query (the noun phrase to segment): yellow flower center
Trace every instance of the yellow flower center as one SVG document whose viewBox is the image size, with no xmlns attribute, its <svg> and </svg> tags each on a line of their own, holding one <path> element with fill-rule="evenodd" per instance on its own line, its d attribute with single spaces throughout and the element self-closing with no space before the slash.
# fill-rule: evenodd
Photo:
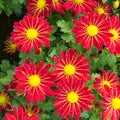
<svg viewBox="0 0 120 120">
<path fill-rule="evenodd" d="M 102 7 L 98 7 L 97 10 L 99 14 L 105 14 L 105 12 L 103 8 Z"/>
<path fill-rule="evenodd" d="M 68 93 L 67 96 L 67 100 L 71 103 L 77 103 L 79 98 L 78 94 L 73 91 L 72 91 Z"/>
<path fill-rule="evenodd" d="M 90 25 L 86 28 L 88 29 L 86 30 L 88 35 L 91 37 L 93 37 L 97 35 L 98 33 L 98 27 L 94 25 Z"/>
<path fill-rule="evenodd" d="M 84 1 L 85 0 L 72 0 L 77 4 L 82 4 Z"/>
<path fill-rule="evenodd" d="M 26 33 L 26 37 L 31 40 L 33 40 L 37 38 L 38 34 L 37 30 L 30 28 L 32 29 L 28 29 Z"/>
<path fill-rule="evenodd" d="M 33 40 L 37 38 L 38 37 L 38 33 L 37 30 L 30 28 L 32 29 L 28 29 L 26 33 L 26 37 L 31 40 Z"/>
<path fill-rule="evenodd" d="M 5 105 L 7 100 L 6 96 L 4 94 L 0 94 L 0 104 Z"/>
<path fill-rule="evenodd" d="M 29 85 L 33 87 L 35 87 L 39 86 L 39 85 L 41 81 L 40 77 L 37 75 L 31 75 L 28 80 L 29 80 Z"/>
<path fill-rule="evenodd" d="M 17 48 L 17 45 L 12 43 L 10 44 L 10 48 L 13 50 Z"/>
<path fill-rule="evenodd" d="M 102 84 L 104 85 L 102 86 L 107 85 L 109 87 L 111 87 L 110 81 L 109 83 L 106 79 L 105 82 L 104 80 Z"/>
<path fill-rule="evenodd" d="M 53 0 L 54 3 L 57 3 L 59 1 L 57 0 Z"/>
<path fill-rule="evenodd" d="M 120 99 L 116 97 L 117 98 L 113 98 L 111 104 L 112 108 L 115 110 L 119 109 L 120 107 Z"/>
<path fill-rule="evenodd" d="M 45 8 L 46 4 L 46 0 L 38 0 L 37 4 L 37 8 L 41 10 Z"/>
<path fill-rule="evenodd" d="M 112 36 L 114 37 L 109 38 L 112 40 L 110 41 L 114 41 L 118 39 L 119 35 L 117 30 L 113 29 L 112 28 L 109 32 L 114 35 Z"/>
<path fill-rule="evenodd" d="M 64 71 L 65 75 L 67 76 L 71 76 L 75 74 L 76 70 L 75 66 L 71 65 L 72 64 L 67 64 L 66 66 L 65 64 Z"/>
</svg>

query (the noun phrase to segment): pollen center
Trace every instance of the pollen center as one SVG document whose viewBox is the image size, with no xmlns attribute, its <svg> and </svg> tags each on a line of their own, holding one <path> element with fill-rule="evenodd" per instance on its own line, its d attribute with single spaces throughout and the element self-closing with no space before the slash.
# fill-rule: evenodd
<svg viewBox="0 0 120 120">
<path fill-rule="evenodd" d="M 102 82 L 103 86 L 106 85 L 109 87 L 111 87 L 110 82 L 109 83 L 107 80 L 103 81 L 103 84 Z"/>
<path fill-rule="evenodd" d="M 78 94 L 72 91 L 68 93 L 67 96 L 67 100 L 71 103 L 77 103 L 79 98 Z"/>
<path fill-rule="evenodd" d="M 105 12 L 103 8 L 102 7 L 98 7 L 97 10 L 99 14 L 105 14 Z"/>
<path fill-rule="evenodd" d="M 65 75 L 67 76 L 71 76 L 75 74 L 76 70 L 75 66 L 71 65 L 72 64 L 67 64 L 66 66 L 65 64 L 64 71 Z"/>
<path fill-rule="evenodd" d="M 85 0 L 72 0 L 77 4 L 82 4 L 84 1 Z"/>
<path fill-rule="evenodd" d="M 114 41 L 118 39 L 119 35 L 117 30 L 113 29 L 112 28 L 109 32 L 114 35 L 112 36 L 114 37 L 109 38 L 112 40 L 110 41 Z"/>
<path fill-rule="evenodd" d="M 116 97 L 117 98 L 113 98 L 111 103 L 112 107 L 112 108 L 116 110 L 120 108 L 120 99 Z"/>
<path fill-rule="evenodd" d="M 6 96 L 2 94 L 0 96 L 0 104 L 3 104 L 3 106 L 6 102 Z"/>
<path fill-rule="evenodd" d="M 45 8 L 46 4 L 46 0 L 38 0 L 37 4 L 37 8 L 41 10 Z"/>
<path fill-rule="evenodd" d="M 29 80 L 29 85 L 33 87 L 35 87 L 39 86 L 39 85 L 41 81 L 40 77 L 37 75 L 31 75 L 28 80 Z"/>
<path fill-rule="evenodd" d="M 33 40 L 37 38 L 38 34 L 37 30 L 33 29 L 28 29 L 26 33 L 26 37 L 31 40 Z"/>
<path fill-rule="evenodd" d="M 86 30 L 88 35 L 91 37 L 93 37 L 97 35 L 98 33 L 98 27 L 94 25 L 90 25 L 86 28 L 88 29 Z"/>
<path fill-rule="evenodd" d="M 54 3 L 57 3 L 59 1 L 57 0 L 53 0 Z"/>
</svg>

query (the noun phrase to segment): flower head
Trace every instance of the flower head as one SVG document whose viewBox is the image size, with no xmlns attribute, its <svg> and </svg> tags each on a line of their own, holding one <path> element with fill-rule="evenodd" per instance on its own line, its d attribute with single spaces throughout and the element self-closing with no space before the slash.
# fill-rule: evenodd
<svg viewBox="0 0 120 120">
<path fill-rule="evenodd" d="M 77 38 L 76 42 L 77 44 L 80 43 L 84 46 L 83 47 L 87 49 L 88 50 L 90 50 L 93 45 L 99 50 L 102 50 L 102 48 L 105 44 L 105 39 L 106 39 L 111 35 L 108 32 L 109 26 L 109 22 L 106 17 L 106 16 L 102 14 L 103 15 L 98 15 L 97 13 L 91 12 L 93 13 L 89 13 L 85 16 L 81 16 L 80 20 L 75 20 L 73 21 L 76 26 L 73 28 L 72 32 L 75 33 L 76 38 Z"/>
<path fill-rule="evenodd" d="M 82 12 L 84 12 L 82 13 L 92 11 L 92 8 L 98 3 L 94 0 L 66 0 L 65 4 L 64 2 L 64 7 L 66 10 L 70 10 L 70 9 L 74 12 L 76 13 L 74 14 L 78 14 Z"/>
<path fill-rule="evenodd" d="M 27 0 L 28 5 L 27 8 L 27 13 L 30 14 L 35 15 L 35 14 L 39 16 L 44 16 L 48 17 L 50 15 L 51 11 L 50 2 L 51 4 L 50 0 Z"/>
<path fill-rule="evenodd" d="M 90 110 L 89 106 L 92 104 L 92 100 L 94 100 L 94 96 L 92 94 L 90 90 L 88 90 L 88 87 L 86 87 L 83 85 L 84 83 L 80 81 L 65 81 L 67 80 L 63 81 L 62 85 L 60 86 L 58 86 L 58 90 L 55 91 L 55 97 L 56 99 L 53 104 L 56 106 L 55 109 L 57 113 L 57 115 L 61 114 L 62 116 L 62 118 L 66 118 L 67 116 L 71 117 L 75 117 L 76 120 L 80 120 L 79 119 L 82 109 Z"/>
<path fill-rule="evenodd" d="M 113 17 L 109 17 L 110 24 L 109 25 L 110 27 L 108 31 L 112 36 L 108 37 L 108 39 L 106 39 L 105 44 L 106 42 L 106 47 L 109 49 L 110 53 L 116 54 L 120 54 L 120 24 L 119 17 L 117 16 L 111 16 Z"/>
<path fill-rule="evenodd" d="M 13 43 L 17 45 L 18 46 L 18 50 L 25 52 L 29 54 L 32 48 L 33 49 L 34 49 L 36 53 L 39 52 L 39 48 L 43 45 L 47 47 L 51 46 L 50 45 L 50 41 L 48 39 L 50 36 L 50 32 L 52 29 L 52 27 L 48 25 L 48 23 L 43 17 L 39 17 L 35 15 L 34 16 L 28 15 L 24 17 L 23 20 L 18 21 L 20 22 L 15 22 L 13 28 L 14 26 L 14 29 L 12 33 L 11 34 L 11 39 L 13 39 Z"/>
<path fill-rule="evenodd" d="M 51 5 L 53 9 L 54 10 L 55 10 L 60 13 L 64 13 L 64 11 L 63 4 L 64 4 L 63 0 L 52 0 L 52 4 Z"/>
<path fill-rule="evenodd" d="M 89 69 L 90 65 L 89 67 L 88 62 L 90 60 L 86 59 L 85 59 L 84 55 L 82 55 L 78 56 L 78 52 L 79 51 L 70 49 L 67 51 L 61 51 L 60 53 L 61 57 L 60 58 L 56 56 L 54 56 L 54 60 L 56 63 L 55 65 L 54 63 L 55 70 L 53 72 L 54 75 L 56 75 L 56 79 L 57 81 L 58 79 L 60 84 L 64 79 L 69 80 L 80 80 L 85 81 L 90 79 L 90 77 L 86 74 L 89 74 Z"/>
<path fill-rule="evenodd" d="M 17 50 L 17 45 L 13 43 L 13 41 L 9 38 L 4 42 L 5 44 L 4 52 L 5 51 L 8 53 L 12 54 L 16 52 Z"/>
<path fill-rule="evenodd" d="M 102 0 L 98 0 L 98 4 L 94 7 L 94 10 L 98 12 L 98 14 L 104 14 L 108 16 L 111 16 L 112 14 L 112 10 L 111 6 L 107 3 L 103 3 Z"/>
<path fill-rule="evenodd" d="M 105 94 L 103 95 L 104 99 L 100 101 L 102 102 L 100 103 L 104 104 L 102 106 L 102 108 L 104 111 L 103 115 L 102 118 L 103 116 L 102 120 L 106 120 L 109 116 L 110 118 L 110 120 L 118 120 L 120 115 L 120 85 L 116 86 L 115 86 L 111 88 L 110 92 L 107 93 L 109 94 Z"/>
<path fill-rule="evenodd" d="M 40 119 L 36 116 L 35 115 L 29 116 L 27 112 L 23 106 L 19 106 L 18 110 L 15 106 L 13 109 L 13 113 L 6 112 L 4 116 L 4 120 L 38 120 Z"/>
<path fill-rule="evenodd" d="M 3 92 L 0 91 L 0 111 L 1 113 L 2 109 L 7 110 L 7 109 L 11 109 L 11 104 L 10 100 L 11 96 L 10 97 L 7 93 Z"/>
<path fill-rule="evenodd" d="M 53 84 L 53 79 L 49 71 L 50 65 L 48 65 L 44 66 L 44 62 L 40 62 L 36 67 L 34 63 L 30 63 L 24 62 L 22 66 L 20 66 L 16 67 L 16 72 L 15 70 L 14 77 L 17 85 L 15 89 L 17 92 L 18 90 L 18 95 L 26 95 L 27 93 L 27 97 L 26 99 L 29 104 L 32 100 L 36 105 L 38 102 L 38 100 L 44 101 L 45 99 L 45 95 L 47 95 L 51 96 L 52 94 L 53 93 L 51 88 Z"/>
<path fill-rule="evenodd" d="M 40 109 L 36 106 L 26 106 L 26 109 L 25 109 L 28 114 L 29 117 L 32 118 L 34 117 L 38 119 L 35 120 L 39 120 L 39 114 L 41 113 L 41 109 Z"/>
<path fill-rule="evenodd" d="M 101 93 L 101 95 L 105 94 L 107 92 L 106 89 L 107 88 L 111 88 L 113 86 L 118 84 L 119 82 L 119 78 L 115 75 L 117 74 L 111 71 L 105 72 L 107 71 L 103 70 L 101 76 L 97 78 L 96 79 L 96 83 L 95 81 L 94 87 L 98 89 L 99 93 Z"/>
</svg>

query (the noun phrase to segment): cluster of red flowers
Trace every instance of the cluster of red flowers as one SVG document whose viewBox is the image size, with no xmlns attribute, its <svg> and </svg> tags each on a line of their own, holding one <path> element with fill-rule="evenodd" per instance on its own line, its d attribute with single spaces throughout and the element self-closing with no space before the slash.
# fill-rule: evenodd
<svg viewBox="0 0 120 120">
<path fill-rule="evenodd" d="M 12 48 L 16 48 L 20 51 L 30 54 L 32 48 L 38 54 L 42 45 L 49 47 L 50 43 L 49 36 L 50 38 L 50 31 L 55 28 L 51 27 L 48 22 L 45 18 L 49 16 L 53 10 L 63 14 L 65 10 L 72 10 L 74 16 L 80 13 L 85 13 L 80 18 L 80 20 L 72 20 L 75 26 L 72 30 L 76 38 L 76 43 L 81 43 L 83 47 L 87 50 L 91 49 L 93 45 L 99 50 L 103 50 L 103 47 L 107 47 L 111 54 L 120 54 L 120 24 L 119 20 L 117 16 L 112 16 L 112 11 L 108 3 L 104 3 L 104 5 L 101 1 L 97 2 L 96 0 L 68 0 L 64 1 L 60 0 L 27 0 L 28 5 L 27 8 L 27 15 L 25 15 L 23 19 L 18 22 L 15 22 L 13 28 L 13 32 L 11 33 L 10 42 L 6 42 L 6 45 L 10 47 L 11 51 L 8 48 L 8 52 L 14 52 Z M 24 62 L 21 66 L 16 67 L 14 74 L 14 79 L 9 86 L 12 90 L 16 91 L 18 96 L 26 96 L 26 100 L 28 104 L 32 102 L 37 105 L 39 100 L 45 102 L 45 96 L 53 96 L 57 99 L 53 103 L 57 115 L 61 115 L 63 119 L 70 118 L 74 118 L 77 120 L 79 120 L 82 112 L 86 110 L 90 110 L 90 106 L 95 98 L 92 94 L 92 90 L 89 90 L 88 86 L 85 86 L 85 82 L 91 79 L 90 74 L 90 70 L 89 59 L 86 59 L 84 54 L 79 55 L 77 50 L 70 49 L 65 51 L 60 51 L 60 56 L 53 56 L 54 64 L 48 65 L 44 65 L 44 61 L 40 61 L 37 66 L 33 61 L 28 60 Z M 109 116 L 111 120 L 118 120 L 120 113 L 120 90 L 119 79 L 116 74 L 111 71 L 107 71 L 103 70 L 101 76 L 97 78 L 94 84 L 94 88 L 97 88 L 100 95 L 104 98 L 101 102 L 104 105 L 101 107 L 104 111 L 102 120 L 106 120 Z M 21 106 L 18 109 L 14 107 L 11 113 L 7 112 L 4 116 L 5 120 L 37 120 L 39 119 L 38 115 L 41 111 L 32 107 L 28 109 Z M 0 93 L 0 105 L 4 108 L 8 105 L 10 105 L 9 101 L 9 95 L 4 93 Z M 49 71 L 52 66 L 55 69 L 51 72 Z"/>
</svg>

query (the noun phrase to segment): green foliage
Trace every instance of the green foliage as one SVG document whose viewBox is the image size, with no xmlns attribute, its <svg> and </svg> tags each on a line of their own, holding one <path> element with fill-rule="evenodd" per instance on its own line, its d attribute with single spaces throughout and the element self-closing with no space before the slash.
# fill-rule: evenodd
<svg viewBox="0 0 120 120">
<path fill-rule="evenodd" d="M 27 4 L 26 3 L 25 0 L 0 0 L 0 13 L 2 13 L 4 11 L 5 12 L 7 16 L 9 16 L 14 13 L 18 16 L 22 14 L 22 9 L 23 5 Z"/>
<path fill-rule="evenodd" d="M 0 84 L 4 85 L 10 83 L 10 82 L 13 78 L 13 76 L 15 65 L 11 65 L 9 61 L 10 60 L 2 60 L 2 63 L 0 65 L 1 70 L 0 75 Z"/>
</svg>

